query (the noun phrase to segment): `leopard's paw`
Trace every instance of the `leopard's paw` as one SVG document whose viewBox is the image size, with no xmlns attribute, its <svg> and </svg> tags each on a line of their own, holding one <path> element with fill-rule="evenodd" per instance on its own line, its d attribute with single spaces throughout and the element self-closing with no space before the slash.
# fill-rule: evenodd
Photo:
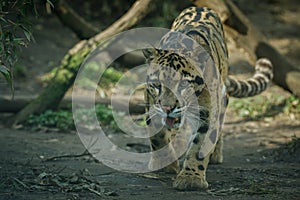
<svg viewBox="0 0 300 200">
<path fill-rule="evenodd" d="M 196 175 L 188 174 L 183 171 L 181 171 L 178 175 L 173 183 L 173 187 L 179 190 L 199 190 L 208 188 L 208 184 L 204 177 L 201 177 Z"/>
</svg>

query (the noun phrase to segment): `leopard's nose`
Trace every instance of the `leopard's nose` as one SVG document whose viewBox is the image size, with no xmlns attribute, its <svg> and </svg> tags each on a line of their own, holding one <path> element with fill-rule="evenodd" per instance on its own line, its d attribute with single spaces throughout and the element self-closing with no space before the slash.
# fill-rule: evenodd
<svg viewBox="0 0 300 200">
<path fill-rule="evenodd" d="M 171 106 L 162 106 L 163 111 L 168 114 L 169 113 L 171 112 L 172 108 Z"/>
</svg>

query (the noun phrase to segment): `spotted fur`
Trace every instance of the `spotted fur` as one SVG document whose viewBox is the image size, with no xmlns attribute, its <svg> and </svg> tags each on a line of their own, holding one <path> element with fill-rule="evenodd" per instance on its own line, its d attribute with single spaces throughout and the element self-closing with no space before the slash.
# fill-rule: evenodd
<svg viewBox="0 0 300 200">
<path fill-rule="evenodd" d="M 201 8 L 191 7 L 184 10 L 175 20 L 170 31 L 161 40 L 158 48 L 145 50 L 144 53 L 149 65 L 147 73 L 147 87 L 144 98 L 147 102 L 147 124 L 152 127 L 154 116 L 161 116 L 164 127 L 156 134 L 150 137 L 152 150 L 156 151 L 167 145 L 176 137 L 184 134 L 187 129 L 185 122 L 191 122 L 197 119 L 196 128 L 191 137 L 185 157 L 182 168 L 180 169 L 178 160 L 172 160 L 172 156 L 177 157 L 177 148 L 184 144 L 184 140 L 178 139 L 176 143 L 168 147 L 171 157 L 157 158 L 153 157 L 149 164 L 149 168 L 158 169 L 162 159 L 173 161 L 165 170 L 177 173 L 173 186 L 180 190 L 200 189 L 208 187 L 205 173 L 209 162 L 214 163 L 221 163 L 223 159 L 222 152 L 223 143 L 221 130 L 228 101 L 228 96 L 245 97 L 256 95 L 265 90 L 273 75 L 271 62 L 267 59 L 261 59 L 257 61 L 255 74 L 252 78 L 245 80 L 237 80 L 228 76 L 228 54 L 224 36 L 222 24 L 217 14 L 209 8 Z M 196 106 L 190 106 L 193 100 Z M 183 34 L 178 36 L 177 32 Z M 216 67 L 212 64 L 211 59 Z"/>
</svg>

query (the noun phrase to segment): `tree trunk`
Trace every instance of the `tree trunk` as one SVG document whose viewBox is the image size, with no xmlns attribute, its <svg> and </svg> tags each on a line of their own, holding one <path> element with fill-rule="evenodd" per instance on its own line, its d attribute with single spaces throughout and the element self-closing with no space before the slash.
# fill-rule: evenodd
<svg viewBox="0 0 300 200">
<path fill-rule="evenodd" d="M 286 90 L 300 97 L 300 69 L 295 66 L 289 62 L 287 58 L 281 54 L 273 47 L 268 42 L 265 36 L 257 29 L 252 25 L 250 21 L 238 8 L 231 0 L 194 0 L 194 4 L 197 6 L 206 6 L 211 8 L 217 11 L 220 16 L 223 23 L 226 37 L 231 37 L 235 41 L 237 45 L 245 50 L 249 54 L 250 58 L 253 63 L 258 59 L 256 58 L 266 57 L 271 60 L 274 68 L 274 75 L 273 82 L 280 86 Z"/>
<path fill-rule="evenodd" d="M 72 86 L 80 66 L 84 59 L 98 44 L 112 36 L 125 30 L 126 30 L 134 25 L 140 20 L 149 12 L 150 8 L 150 4 L 151 0 L 137 0 L 127 12 L 123 16 L 102 32 L 96 35 L 88 40 L 83 40 L 76 44 L 64 57 L 60 65 L 56 74 L 47 87 L 42 91 L 40 95 L 12 118 L 8 121 L 8 125 L 13 126 L 19 123 L 24 121 L 29 115 L 41 113 L 48 109 L 52 109 L 56 108 L 68 89 Z"/>
<path fill-rule="evenodd" d="M 56 15 L 57 15 L 62 23 L 68 27 L 81 39 L 87 39 L 97 34 L 100 30 L 98 29 L 88 22 L 78 14 L 71 8 L 65 0 L 56 0 L 58 1 L 54 1 L 54 7 Z"/>
</svg>

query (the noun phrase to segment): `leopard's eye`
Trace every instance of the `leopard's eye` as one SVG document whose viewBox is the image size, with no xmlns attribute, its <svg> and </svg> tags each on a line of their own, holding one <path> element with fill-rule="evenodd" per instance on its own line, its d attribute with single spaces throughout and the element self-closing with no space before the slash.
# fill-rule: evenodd
<svg viewBox="0 0 300 200">
<path fill-rule="evenodd" d="M 159 94 L 161 91 L 161 84 L 159 83 L 152 83 L 151 85 L 154 89 L 157 94 Z"/>
<path fill-rule="evenodd" d="M 161 84 L 159 83 L 154 83 L 152 84 L 153 86 L 154 87 L 158 89 L 161 89 Z"/>
<path fill-rule="evenodd" d="M 147 84 L 148 86 L 148 91 L 153 94 L 157 95 L 161 93 L 161 83 L 157 82 L 151 82 Z"/>
<path fill-rule="evenodd" d="M 188 87 L 189 83 L 189 81 L 187 80 L 181 80 L 179 84 L 179 88 L 182 89 L 184 89 Z"/>
</svg>

